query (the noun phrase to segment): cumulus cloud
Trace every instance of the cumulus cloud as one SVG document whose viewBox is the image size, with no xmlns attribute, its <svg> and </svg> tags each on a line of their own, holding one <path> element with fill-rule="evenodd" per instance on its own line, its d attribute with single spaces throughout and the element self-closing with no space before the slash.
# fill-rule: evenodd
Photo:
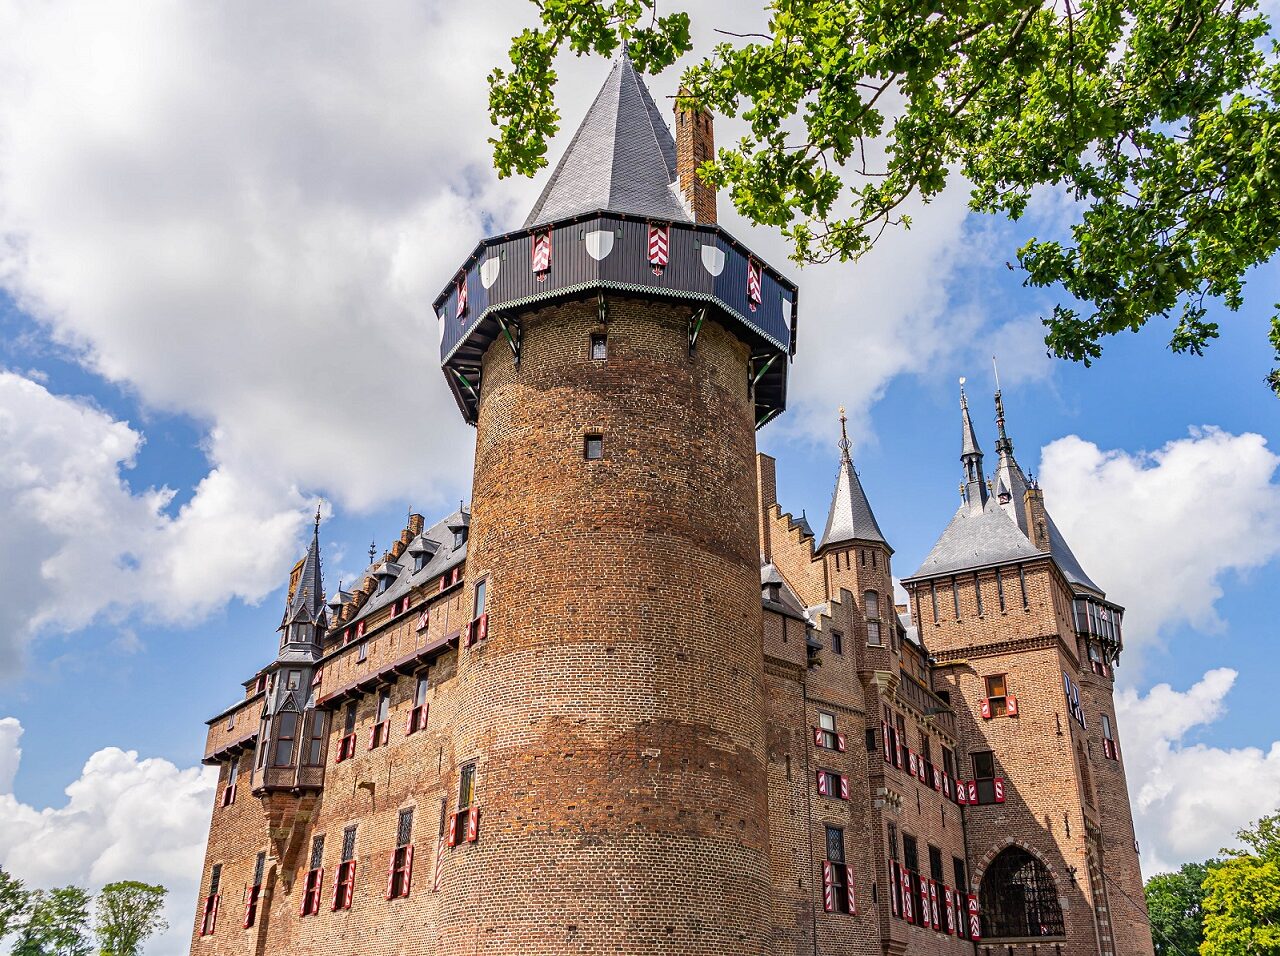
<svg viewBox="0 0 1280 956">
<path fill-rule="evenodd" d="M 219 468 L 200 481 L 192 498 L 174 515 L 167 512 L 173 493 L 166 488 L 134 491 L 124 477 L 141 447 L 142 437 L 128 425 L 83 402 L 53 395 L 44 386 L 12 373 L 0 372 L 0 525 L 6 529 L 0 540 L 0 663 L 11 666 L 28 640 L 42 627 L 72 629 L 86 625 L 99 614 L 141 609 L 145 615 L 166 622 L 191 621 L 234 596 L 256 602 L 278 584 L 280 569 L 290 562 L 305 520 L 298 492 L 264 474 L 251 481 Z"/>
<path fill-rule="evenodd" d="M 1193 428 L 1187 437 L 1171 441 L 1154 452 L 1107 451 L 1074 435 L 1059 439 L 1042 449 L 1041 476 L 1049 509 L 1089 573 L 1126 607 L 1125 640 L 1131 662 L 1167 628 L 1184 623 L 1208 631 L 1223 627 L 1216 609 L 1225 576 L 1262 567 L 1280 553 L 1280 485 L 1275 481 L 1280 459 L 1257 433 L 1231 434 L 1215 427 Z"/>
<path fill-rule="evenodd" d="M 203 429 L 209 471 L 179 524 L 161 520 L 168 491 L 109 492 L 142 437 L 129 425 L 103 430 L 94 465 L 75 469 L 114 505 L 102 527 L 127 527 L 131 550 L 147 537 L 212 549 L 202 567 L 162 567 L 149 592 L 172 604 L 202 588 L 214 601 L 274 588 L 286 563 L 270 546 L 219 552 L 217 543 L 264 528 L 268 538 L 298 519 L 298 488 L 358 511 L 406 499 L 421 509 L 444 504 L 466 489 L 472 441 L 438 370 L 437 333 L 430 303 L 480 236 L 517 226 L 544 179 L 498 181 L 491 171 L 485 73 L 505 59 L 509 36 L 536 13 L 525 0 L 498 0 L 481 24 L 466 4 L 389 0 L 376 13 L 335 2 L 193 6 L 150 0 L 66 0 L 40 5 L 0 0 L 0 163 L 0 285 L 64 352 L 137 398 L 144 411 L 186 415 Z M 976 254 L 960 189 L 913 213 L 915 228 L 886 234 L 881 246 L 857 264 L 795 270 L 774 232 L 749 229 L 721 202 L 726 224 L 803 283 L 801 347 L 793 378 L 792 410 L 775 435 L 830 438 L 832 405 L 841 400 L 865 433 L 867 411 L 895 376 L 943 362 L 974 314 L 951 309 L 947 282 L 964 254 Z M 26 574 L 33 598 L 57 597 L 48 582 L 84 574 L 105 587 L 143 553 L 86 546 L 107 537 L 93 530 L 77 549 L 42 540 L 55 511 L 74 505 L 49 468 L 39 478 L 55 484 L 42 517 L 8 529 L 16 552 L 37 556 Z M 549 154 L 559 156 L 608 67 L 567 55 L 558 66 L 564 125 Z M 46 622 L 78 627 L 107 602 L 133 600 L 127 586 L 64 606 L 24 598 L 5 609 L 27 631 Z M 694 23 L 699 52 L 724 38 L 712 30 L 729 22 L 745 30 L 740 7 L 723 0 L 702 7 Z M 678 82 L 679 66 L 650 82 L 665 112 Z M 718 135 L 730 142 L 741 122 L 725 120 Z M 39 481 L 19 478 L 28 495 L 37 496 Z"/>
<path fill-rule="evenodd" d="M 1187 690 L 1180 691 L 1163 682 L 1142 695 L 1131 687 L 1117 692 L 1116 708 L 1145 874 L 1173 870 L 1183 862 L 1205 860 L 1233 842 L 1236 830 L 1280 807 L 1280 740 L 1263 747 L 1218 748 L 1188 741 L 1195 731 L 1219 719 L 1226 712 L 1226 698 L 1238 674 L 1228 667 L 1211 670 Z"/>
<path fill-rule="evenodd" d="M 17 801 L 3 776 L 4 768 L 17 768 L 21 727 L 13 718 L 0 719 L 0 857 L 8 871 L 36 888 L 74 883 L 95 890 L 111 880 L 134 879 L 163 884 L 171 890 L 165 910 L 171 930 L 146 948 L 153 956 L 177 956 L 186 952 L 217 776 L 216 768 L 197 767 L 181 769 L 162 759 L 139 759 L 137 752 L 109 747 L 90 756 L 77 779 L 66 788 L 67 802 L 61 807 L 37 808 Z"/>
</svg>

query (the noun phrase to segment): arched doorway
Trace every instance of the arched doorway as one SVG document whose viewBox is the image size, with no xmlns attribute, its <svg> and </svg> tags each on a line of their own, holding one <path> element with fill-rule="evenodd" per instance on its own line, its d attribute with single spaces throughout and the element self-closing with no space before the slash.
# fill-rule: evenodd
<svg viewBox="0 0 1280 956">
<path fill-rule="evenodd" d="M 985 938 L 1063 936 L 1065 932 L 1062 913 L 1053 879 L 1045 865 L 1020 846 L 1010 846 L 1001 852 L 988 867 L 982 879 L 980 897 L 983 931 Z"/>
</svg>

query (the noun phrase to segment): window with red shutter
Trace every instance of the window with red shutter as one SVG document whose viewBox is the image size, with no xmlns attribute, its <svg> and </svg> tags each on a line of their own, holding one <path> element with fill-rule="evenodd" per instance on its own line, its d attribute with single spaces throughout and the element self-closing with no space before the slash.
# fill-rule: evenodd
<svg viewBox="0 0 1280 956">
<path fill-rule="evenodd" d="M 413 808 L 407 808 L 400 811 L 397 823 L 397 845 L 390 858 L 388 875 L 387 900 L 408 896 L 410 892 L 413 854 L 412 836 Z"/>
<path fill-rule="evenodd" d="M 375 722 L 371 730 L 368 748 L 373 749 L 387 744 L 389 740 L 389 716 L 390 688 L 384 688 L 379 692 L 375 715 Z"/>
<path fill-rule="evenodd" d="M 855 912 L 852 884 L 852 867 L 848 866 L 845 856 L 844 831 L 841 827 L 825 826 L 826 857 L 822 864 L 822 874 L 824 890 L 824 911 L 829 912 L 838 912 L 851 913 Z"/>
<path fill-rule="evenodd" d="M 209 890 L 205 898 L 203 910 L 200 936 L 210 935 L 215 932 L 217 915 L 220 897 L 220 881 L 222 864 L 216 864 L 211 868 Z"/>
<path fill-rule="evenodd" d="M 336 875 L 331 910 L 343 910 L 351 908 L 355 877 L 356 864 L 354 851 L 355 847 L 356 825 L 349 825 L 344 831 L 341 861 Z"/>
<path fill-rule="evenodd" d="M 837 733 L 835 715 L 826 712 L 818 711 L 819 724 L 815 729 L 815 744 L 823 749 L 836 750 L 843 750 L 843 735 Z"/>
<path fill-rule="evenodd" d="M 262 885 L 264 880 L 266 853 L 261 851 L 256 857 L 253 881 L 253 885 L 249 887 L 246 898 L 246 906 L 243 927 L 250 928 L 255 924 L 258 906 L 260 901 Z"/>
</svg>

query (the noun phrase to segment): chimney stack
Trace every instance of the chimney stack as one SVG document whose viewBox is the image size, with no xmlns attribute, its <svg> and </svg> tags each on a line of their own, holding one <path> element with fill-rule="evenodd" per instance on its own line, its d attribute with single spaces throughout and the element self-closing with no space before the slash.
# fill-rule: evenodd
<svg viewBox="0 0 1280 956">
<path fill-rule="evenodd" d="M 691 208 L 695 222 L 713 224 L 717 222 L 717 192 L 698 177 L 697 170 L 703 163 L 714 158 L 715 152 L 713 122 L 711 114 L 705 110 L 681 109 L 680 101 L 689 92 L 682 86 L 676 99 L 676 163 L 679 186 Z"/>
<path fill-rule="evenodd" d="M 1039 550 L 1043 552 L 1050 552 L 1050 543 L 1047 527 L 1047 520 L 1043 497 L 1043 493 L 1037 484 L 1033 481 L 1025 492 L 1024 505 L 1032 544 Z"/>
</svg>

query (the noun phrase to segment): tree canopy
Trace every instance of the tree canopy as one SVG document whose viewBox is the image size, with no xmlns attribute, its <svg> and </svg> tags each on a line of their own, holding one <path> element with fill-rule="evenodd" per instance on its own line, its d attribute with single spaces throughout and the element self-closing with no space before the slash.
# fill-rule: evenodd
<svg viewBox="0 0 1280 956">
<path fill-rule="evenodd" d="M 32 893 L 29 912 L 13 951 L 14 956 L 89 956 L 92 948 L 89 938 L 89 916 L 90 894 L 83 889 L 73 885 L 47 891 L 37 890 Z"/>
<path fill-rule="evenodd" d="M 144 941 L 153 935 L 163 932 L 169 927 L 162 914 L 167 889 L 163 886 L 148 884 L 136 881 L 122 881 L 105 885 L 97 898 L 96 915 L 96 929 L 102 956 L 137 956 Z"/>
<path fill-rule="evenodd" d="M 1204 941 L 1201 951 L 1202 956 L 1275 956 L 1280 953 L 1280 813 L 1260 819 L 1251 829 L 1241 830 L 1238 835 L 1248 850 L 1225 850 L 1222 862 L 1211 868 L 1204 881 Z"/>
<path fill-rule="evenodd" d="M 1220 333 L 1207 308 L 1214 302 L 1240 310 L 1247 270 L 1270 259 L 1280 240 L 1280 57 L 1255 0 L 767 0 L 765 33 L 731 34 L 685 71 L 682 81 L 686 102 L 746 121 L 747 134 L 703 165 L 699 175 L 726 193 L 745 218 L 781 230 L 799 263 L 857 258 L 889 228 L 911 224 L 901 210 L 910 197 L 931 201 L 957 173 L 970 184 L 970 208 L 1019 220 L 1036 190 L 1060 189 L 1078 205 L 1069 238 L 1030 238 L 1015 253 L 1026 285 L 1057 288 L 1062 300 L 1045 320 L 1050 351 L 1085 364 L 1100 356 L 1105 338 L 1160 317 L 1171 322 L 1169 346 L 1198 355 Z M 611 56 L 624 44 L 641 72 L 659 72 L 693 49 L 689 15 L 660 9 L 658 0 L 535 0 L 541 23 L 512 39 L 509 69 L 495 68 L 489 78 L 495 166 L 501 175 L 532 174 L 546 164 L 547 140 L 559 130 L 554 62 L 561 51 Z M 1280 358 L 1280 316 L 1272 315 L 1271 348 Z M 1280 368 L 1267 381 L 1280 395 Z"/>
<path fill-rule="evenodd" d="M 1206 863 L 1187 862 L 1177 872 L 1156 874 L 1145 883 L 1145 893 L 1156 956 L 1195 956 L 1203 940 L 1203 883 L 1209 869 L 1216 861 Z"/>
</svg>

